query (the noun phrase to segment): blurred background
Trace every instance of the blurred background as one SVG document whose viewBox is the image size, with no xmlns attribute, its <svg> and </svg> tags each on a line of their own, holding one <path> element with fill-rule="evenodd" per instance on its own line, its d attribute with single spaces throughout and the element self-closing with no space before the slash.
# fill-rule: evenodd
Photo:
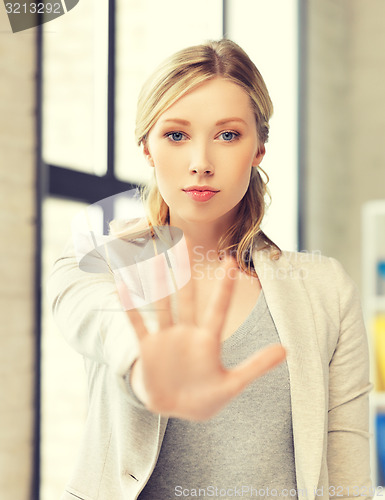
<svg viewBox="0 0 385 500">
<path fill-rule="evenodd" d="M 50 500 L 59 498 L 75 461 L 87 408 L 82 358 L 68 347 L 53 322 L 45 299 L 45 282 L 55 260 L 69 236 L 71 220 L 85 205 L 145 183 L 151 173 L 134 141 L 135 105 L 141 85 L 159 62 L 178 49 L 210 39 L 231 38 L 245 49 L 264 77 L 275 108 L 266 155 L 262 165 L 270 177 L 271 204 L 262 228 L 282 249 L 314 251 L 337 258 L 360 287 L 371 350 L 373 379 L 376 385 L 371 404 L 371 425 L 373 433 L 372 466 L 374 483 L 384 484 L 385 454 L 382 449 L 385 377 L 385 342 L 385 270 L 385 1 L 379 0 L 201 0 L 179 3 L 168 0 L 81 0 L 72 10 L 48 23 L 13 34 L 4 5 L 0 5 L 0 188 L 1 253 L 0 268 L 0 393 L 0 498 L 6 500 Z"/>
</svg>

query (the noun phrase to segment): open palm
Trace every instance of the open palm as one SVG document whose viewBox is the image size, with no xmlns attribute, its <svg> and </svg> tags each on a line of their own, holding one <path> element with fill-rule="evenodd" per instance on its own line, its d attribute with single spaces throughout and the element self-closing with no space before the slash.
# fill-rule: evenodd
<svg viewBox="0 0 385 500">
<path fill-rule="evenodd" d="M 225 369 L 221 362 L 221 334 L 225 321 L 235 284 L 233 269 L 237 267 L 234 258 L 227 258 L 222 265 L 225 269 L 224 278 L 218 281 L 216 288 L 202 320 L 198 326 L 195 316 L 195 290 L 193 278 L 187 285 L 177 292 L 178 318 L 176 324 L 172 318 L 170 296 L 157 302 L 157 314 L 159 329 L 155 334 L 149 333 L 138 310 L 133 308 L 126 312 L 136 332 L 140 349 L 140 356 L 133 367 L 131 383 L 135 392 L 149 410 L 163 415 L 193 420 L 205 420 L 215 415 L 250 383 L 284 360 L 286 350 L 279 344 L 271 345 L 259 351 L 236 367 L 230 370 Z M 165 269 L 161 264 L 157 269 L 155 278 L 158 284 L 164 283 Z M 129 301 L 128 291 L 120 291 L 121 298 L 125 293 L 125 301 Z"/>
</svg>

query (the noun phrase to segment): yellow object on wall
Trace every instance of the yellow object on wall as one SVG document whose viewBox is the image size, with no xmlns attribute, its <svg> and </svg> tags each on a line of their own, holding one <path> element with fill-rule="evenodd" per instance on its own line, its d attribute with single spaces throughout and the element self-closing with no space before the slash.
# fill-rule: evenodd
<svg viewBox="0 0 385 500">
<path fill-rule="evenodd" d="M 379 391 L 385 391 L 385 314 L 378 314 L 373 321 L 374 343 L 375 348 L 376 370 L 375 390 Z"/>
</svg>

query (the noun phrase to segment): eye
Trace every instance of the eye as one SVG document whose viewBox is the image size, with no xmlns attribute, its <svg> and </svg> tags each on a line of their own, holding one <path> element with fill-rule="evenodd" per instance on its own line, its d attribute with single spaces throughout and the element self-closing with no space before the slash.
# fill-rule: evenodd
<svg viewBox="0 0 385 500">
<path fill-rule="evenodd" d="M 171 140 L 173 142 L 180 142 L 184 139 L 182 138 L 185 137 L 183 133 L 178 131 L 179 132 L 171 132 L 164 135 Z"/>
<path fill-rule="evenodd" d="M 224 131 L 226 132 L 222 132 L 219 137 L 222 137 L 224 142 L 231 142 L 238 139 L 240 135 L 239 133 L 231 131 Z"/>
</svg>

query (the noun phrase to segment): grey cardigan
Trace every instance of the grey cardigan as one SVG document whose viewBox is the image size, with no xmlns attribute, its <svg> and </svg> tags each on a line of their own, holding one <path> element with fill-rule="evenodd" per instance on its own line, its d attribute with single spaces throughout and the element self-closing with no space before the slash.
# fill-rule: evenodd
<svg viewBox="0 0 385 500">
<path fill-rule="evenodd" d="M 317 254 L 285 251 L 278 260 L 271 260 L 266 252 L 254 251 L 253 261 L 281 341 L 287 350 L 287 362 L 290 380 L 294 447 L 298 496 L 300 500 L 319 498 L 358 496 L 362 499 L 372 497 L 369 462 L 368 396 L 371 386 L 369 380 L 367 339 L 363 319 L 358 288 L 337 260 Z M 48 282 L 48 292 L 55 319 L 69 344 L 84 356 L 89 386 L 89 409 L 80 454 L 62 500 L 135 500 L 154 470 L 168 419 L 155 414 L 149 419 L 126 388 L 123 378 L 138 355 L 138 346 L 135 334 L 120 304 L 112 273 L 89 274 L 80 270 L 70 243 L 56 262 Z"/>
</svg>

